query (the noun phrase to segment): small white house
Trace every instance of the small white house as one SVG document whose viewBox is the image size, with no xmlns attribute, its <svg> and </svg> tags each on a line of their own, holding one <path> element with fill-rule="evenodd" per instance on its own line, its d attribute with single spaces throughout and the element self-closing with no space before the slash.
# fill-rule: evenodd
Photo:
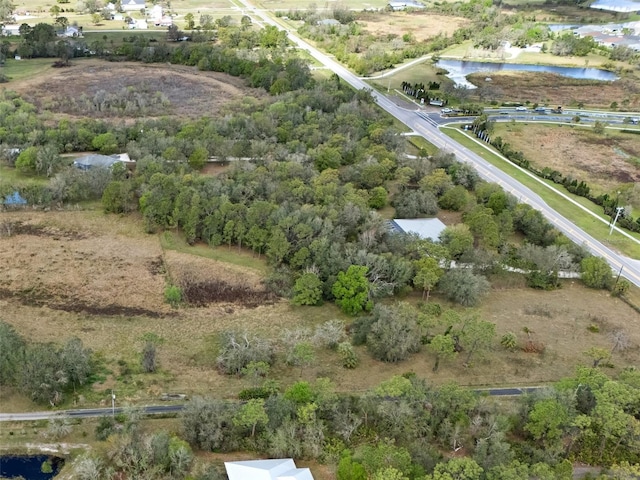
<svg viewBox="0 0 640 480">
<path fill-rule="evenodd" d="M 144 30 L 148 29 L 148 25 L 146 21 L 147 20 L 141 19 L 143 20 L 135 20 L 130 23 L 129 24 L 129 28 L 132 29 Z"/>
<path fill-rule="evenodd" d="M 314 480 L 309 468 L 297 468 L 293 459 L 280 459 L 258 460 L 230 462 L 225 462 L 225 467 L 229 480 Z"/>
<path fill-rule="evenodd" d="M 154 25 L 157 26 L 165 27 L 169 27 L 173 25 L 173 21 L 172 17 L 168 16 L 164 16 L 163 18 L 157 19 L 154 20 Z"/>
<path fill-rule="evenodd" d="M 425 6 L 417 1 L 409 0 L 392 0 L 388 2 L 388 6 L 391 10 L 396 11 L 404 10 L 408 8 L 421 9 L 425 8 Z"/>
<path fill-rule="evenodd" d="M 69 38 L 73 38 L 82 37 L 82 27 L 71 26 L 67 26 L 65 30 L 62 30 L 57 33 L 57 36 L 60 37 Z"/>
</svg>

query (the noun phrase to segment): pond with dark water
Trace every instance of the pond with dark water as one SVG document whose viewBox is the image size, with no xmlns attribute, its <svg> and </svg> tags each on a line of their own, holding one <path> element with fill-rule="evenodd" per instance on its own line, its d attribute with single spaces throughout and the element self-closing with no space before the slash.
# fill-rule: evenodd
<svg viewBox="0 0 640 480">
<path fill-rule="evenodd" d="M 27 480 L 48 480 L 53 479 L 63 465 L 64 460 L 58 457 L 52 457 L 45 455 L 36 455 L 34 456 L 0 456 L 0 478 L 17 478 L 21 477 Z M 43 463 L 49 459 L 52 469 L 52 473 L 43 473 L 42 470 Z"/>
<path fill-rule="evenodd" d="M 446 75 L 459 85 L 464 85 L 470 88 L 476 88 L 476 86 L 470 83 L 465 77 L 470 74 L 480 72 L 486 72 L 489 74 L 493 72 L 510 71 L 548 72 L 571 78 L 604 81 L 614 81 L 620 78 L 612 72 L 595 68 L 566 67 L 551 65 L 542 65 L 503 63 L 480 62 L 457 60 L 442 59 L 437 62 L 436 66 L 450 72 Z"/>
</svg>

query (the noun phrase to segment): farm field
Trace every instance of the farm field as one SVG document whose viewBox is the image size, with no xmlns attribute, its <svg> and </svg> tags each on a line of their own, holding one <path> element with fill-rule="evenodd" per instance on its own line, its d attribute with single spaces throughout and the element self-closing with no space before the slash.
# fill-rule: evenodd
<svg viewBox="0 0 640 480">
<path fill-rule="evenodd" d="M 522 151 L 525 157 L 535 166 L 540 169 L 547 167 L 573 177 L 590 185 L 592 192 L 599 194 L 608 193 L 615 196 L 617 192 L 621 192 L 620 197 L 640 209 L 640 136 L 607 129 L 604 134 L 596 134 L 589 128 L 554 125 L 496 123 L 494 135 L 499 136 L 512 145 L 513 149 Z"/>
<path fill-rule="evenodd" d="M 15 222 L 12 236 L 4 238 L 0 262 L 0 306 L 3 318 L 30 341 L 61 342 L 75 335 L 96 352 L 104 372 L 101 380 L 75 400 L 86 406 L 98 404 L 107 398 L 112 387 L 121 393 L 122 402 L 151 402 L 164 392 L 232 397 L 248 386 L 247 381 L 219 374 L 215 367 L 218 335 L 225 330 L 250 331 L 278 340 L 288 328 L 311 327 L 336 317 L 351 322 L 330 303 L 320 307 L 291 307 L 288 302 L 265 295 L 261 282 L 264 274 L 258 269 L 214 259 L 200 254 L 163 248 L 160 236 L 145 234 L 137 216 L 110 216 L 94 211 L 5 213 L 2 222 Z M 444 364 L 436 375 L 432 371 L 434 357 L 425 350 L 398 364 L 386 364 L 372 359 L 363 347 L 357 347 L 361 365 L 354 370 L 343 370 L 336 352 L 318 349 L 316 364 L 303 370 L 286 366 L 279 360 L 272 370 L 272 377 L 286 385 L 300 379 L 331 378 L 339 391 L 364 392 L 390 376 L 411 371 L 437 384 L 453 380 L 469 386 L 532 384 L 546 383 L 571 374 L 576 365 L 587 362 L 583 352 L 592 346 L 608 347 L 611 332 L 624 328 L 634 347 L 612 358 L 615 369 L 640 362 L 640 328 L 635 310 L 604 292 L 586 289 L 580 284 L 568 280 L 559 291 L 541 292 L 525 288 L 521 277 L 494 278 L 494 290 L 477 311 L 484 318 L 497 324 L 498 336 L 510 331 L 515 333 L 522 344 L 526 339 L 525 326 L 536 341 L 546 345 L 541 355 L 495 349 L 489 357 L 464 370 L 460 358 Z M 205 285 L 210 304 L 203 300 L 202 306 L 171 309 L 162 298 L 168 274 L 176 284 L 185 281 Z M 160 370 L 153 374 L 140 374 L 139 353 L 147 338 L 157 339 Z M 0 393 L 4 411 L 28 408 L 28 402 L 6 390 Z M 217 247 L 231 256 L 235 248 Z M 590 325 L 597 324 L 598 333 L 589 332 Z M 419 296 L 409 296 L 405 300 L 415 302 Z"/>
</svg>

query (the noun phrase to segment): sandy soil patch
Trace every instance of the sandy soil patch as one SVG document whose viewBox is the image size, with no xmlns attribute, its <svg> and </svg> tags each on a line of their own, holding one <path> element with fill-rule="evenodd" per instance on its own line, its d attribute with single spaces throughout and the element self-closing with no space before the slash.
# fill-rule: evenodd
<svg viewBox="0 0 640 480">
<path fill-rule="evenodd" d="M 462 26 L 468 23 L 468 19 L 446 16 L 429 13 L 411 12 L 413 13 L 399 12 L 385 12 L 384 14 L 366 15 L 357 21 L 364 26 L 364 30 L 371 34 L 378 36 L 391 35 L 395 35 L 400 38 L 407 33 L 411 33 L 417 41 L 422 41 L 437 36 L 438 34 L 451 35 Z"/>
<path fill-rule="evenodd" d="M 174 115 L 194 117 L 213 116 L 226 104 L 233 99 L 242 96 L 259 96 L 260 92 L 256 89 L 247 88 L 242 79 L 222 73 L 198 71 L 196 67 L 161 64 L 147 64 L 130 62 L 114 63 L 95 60 L 77 62 L 69 68 L 51 70 L 49 74 L 21 82 L 12 87 L 28 101 L 43 107 L 66 97 L 77 98 L 82 94 L 92 97 L 100 90 L 110 94 L 118 94 L 124 89 L 131 88 L 149 93 L 162 92 L 169 101 L 169 106 L 153 113 L 160 115 Z M 95 112 L 81 116 L 105 116 L 105 113 Z"/>
</svg>

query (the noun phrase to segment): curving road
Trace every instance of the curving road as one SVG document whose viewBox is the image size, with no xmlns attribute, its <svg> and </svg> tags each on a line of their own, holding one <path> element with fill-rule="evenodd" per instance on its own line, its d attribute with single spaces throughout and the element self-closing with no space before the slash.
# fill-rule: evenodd
<svg viewBox="0 0 640 480">
<path fill-rule="evenodd" d="M 291 42 L 300 49 L 305 51 L 355 89 L 368 89 L 380 107 L 437 147 L 453 152 L 459 161 L 472 164 L 483 179 L 499 184 L 504 190 L 513 194 L 523 202 L 542 212 L 545 217 L 560 231 L 573 241 L 586 247 L 593 254 L 604 258 L 617 273 L 622 269 L 622 276 L 640 288 L 640 262 L 618 254 L 579 228 L 550 207 L 535 193 L 479 156 L 441 132 L 435 122 L 427 121 L 412 110 L 407 110 L 398 106 L 382 94 L 371 89 L 369 85 L 346 68 L 305 41 L 277 22 L 264 11 L 258 10 L 247 0 L 236 0 L 247 15 L 258 18 L 261 23 L 274 26 L 287 32 Z"/>
</svg>

